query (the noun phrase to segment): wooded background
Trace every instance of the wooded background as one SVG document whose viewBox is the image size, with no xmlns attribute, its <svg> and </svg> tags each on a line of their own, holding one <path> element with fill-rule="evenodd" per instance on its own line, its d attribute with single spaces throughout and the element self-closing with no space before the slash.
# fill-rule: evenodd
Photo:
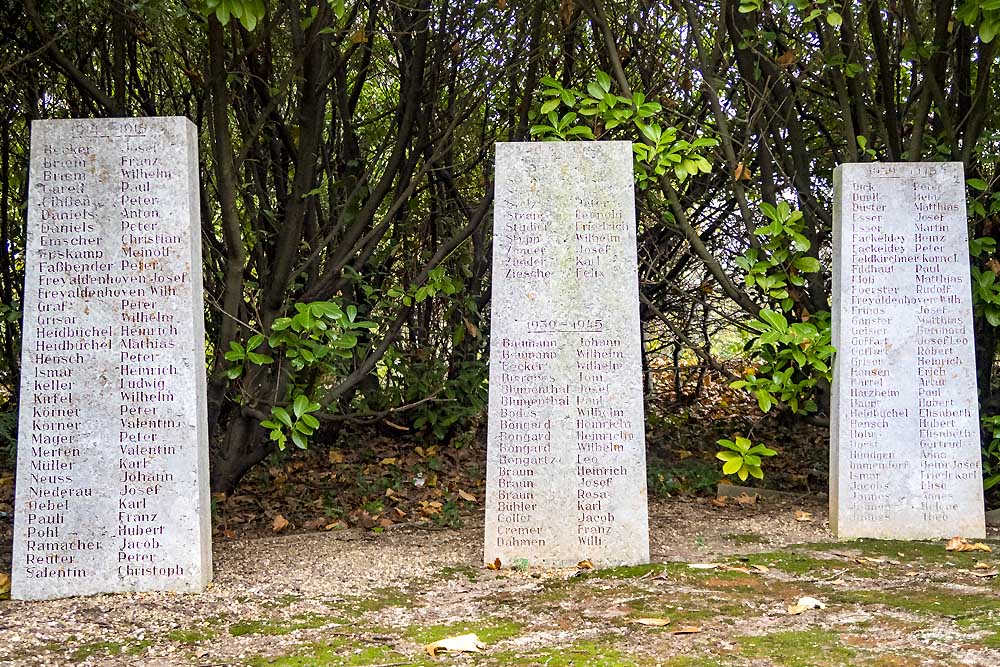
<svg viewBox="0 0 1000 667">
<path fill-rule="evenodd" d="M 698 379 L 708 370 L 741 383 L 763 408 L 822 424 L 828 399 L 831 179 L 835 164 L 860 161 L 960 161 L 968 179 L 977 359 L 987 478 L 1000 472 L 995 368 L 1000 292 L 996 281 L 998 110 L 994 70 L 1000 6 L 991 0 L 820 1 L 384 0 L 21 1 L 0 9 L 0 402 L 0 437 L 13 444 L 17 395 L 30 121 L 47 118 L 185 115 L 199 127 L 213 489 L 226 491 L 278 445 L 322 444 L 350 422 L 384 422 L 429 440 L 467 438 L 484 411 L 490 284 L 493 147 L 496 141 L 616 139 L 635 141 L 641 296 L 649 390 L 671 393 L 669 400 L 695 400 L 700 383 L 657 384 L 655 373 L 682 365 Z"/>
</svg>

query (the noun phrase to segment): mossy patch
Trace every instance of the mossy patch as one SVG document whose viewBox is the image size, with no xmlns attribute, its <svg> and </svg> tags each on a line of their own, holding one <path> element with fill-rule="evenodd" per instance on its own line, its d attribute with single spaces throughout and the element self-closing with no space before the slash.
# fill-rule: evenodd
<svg viewBox="0 0 1000 667">
<path fill-rule="evenodd" d="M 584 572 L 570 580 L 584 580 L 592 578 L 605 579 L 631 579 L 655 575 L 664 572 L 667 568 L 667 564 L 656 563 L 628 566 L 621 566 L 605 568 Z"/>
<path fill-rule="evenodd" d="M 390 608 L 412 608 L 417 606 L 414 595 L 398 588 L 387 587 L 374 590 L 366 596 L 353 596 L 342 601 L 326 603 L 332 608 L 339 611 L 348 612 L 353 616 L 369 612 L 375 612 Z"/>
<path fill-rule="evenodd" d="M 683 655 L 681 656 L 673 656 L 663 663 L 664 667 L 724 667 L 723 663 L 711 658 Z"/>
<path fill-rule="evenodd" d="M 615 637 L 609 637 L 603 640 L 597 639 L 577 642 L 569 645 L 522 653 L 504 652 L 491 656 L 501 665 L 543 665 L 547 667 L 642 667 L 653 663 L 644 656 L 630 655 L 612 647 L 621 639 Z"/>
<path fill-rule="evenodd" d="M 842 645 L 836 632 L 820 628 L 813 628 L 806 630 L 788 631 L 756 636 L 743 636 L 736 639 L 742 654 L 747 657 L 765 659 L 787 667 L 852 667 L 855 663 L 856 652 Z"/>
<path fill-rule="evenodd" d="M 475 633 L 483 643 L 490 644 L 517 636 L 522 633 L 523 625 L 506 619 L 488 619 L 483 621 L 474 623 L 457 623 L 435 626 L 411 626 L 406 629 L 405 634 L 408 638 L 422 645 L 428 644 L 449 637 L 471 633 Z"/>
<path fill-rule="evenodd" d="M 187 644 L 191 644 L 212 639 L 218 636 L 218 632 L 211 629 L 204 629 L 193 628 L 189 629 L 176 629 L 169 632 L 166 635 L 169 640 Z"/>
<path fill-rule="evenodd" d="M 300 614 L 287 619 L 252 620 L 235 623 L 229 626 L 229 634 L 233 636 L 243 636 L 255 634 L 268 635 L 286 635 L 299 630 L 319 628 L 336 622 L 338 620 L 325 616 L 310 614 Z"/>
<path fill-rule="evenodd" d="M 939 587 L 929 587 L 923 588 L 912 586 L 905 589 L 883 590 L 853 590 L 832 592 L 829 597 L 831 601 L 846 603 L 877 604 L 921 614 L 927 614 L 952 619 L 967 619 L 983 616 L 996 616 L 1000 609 L 1000 599 L 988 597 L 978 594 L 958 593 Z"/>
<path fill-rule="evenodd" d="M 139 641 L 123 643 L 108 641 L 87 643 L 71 649 L 68 654 L 76 661 L 82 661 L 92 656 L 116 656 L 124 654 L 139 655 L 145 652 L 147 648 L 155 643 L 151 640 L 139 640 Z"/>
<path fill-rule="evenodd" d="M 306 644 L 298 648 L 294 654 L 283 656 L 256 656 L 247 663 L 248 667 L 358 667 L 369 665 L 403 664 L 418 666 L 430 666 L 432 662 L 428 655 L 408 656 L 387 646 L 373 645 L 364 645 L 363 638 L 355 641 L 341 640 L 325 643 Z"/>
<path fill-rule="evenodd" d="M 466 565 L 460 565 L 458 566 L 448 566 L 441 569 L 437 575 L 436 579 L 447 581 L 463 578 L 473 582 L 477 581 L 480 575 L 480 571 L 476 568 Z"/>
<path fill-rule="evenodd" d="M 914 563 L 950 563 L 961 566 L 981 560 L 1000 562 L 1000 558 L 996 552 L 1000 547 L 1000 540 L 981 540 L 993 547 L 995 553 L 975 552 L 951 552 L 945 550 L 946 540 L 916 540 L 912 541 L 894 540 L 858 539 L 841 542 L 818 543 L 794 545 L 790 550 L 827 551 L 838 552 L 859 551 L 862 556 L 872 558 L 883 558 L 899 562 L 903 565 Z"/>
</svg>

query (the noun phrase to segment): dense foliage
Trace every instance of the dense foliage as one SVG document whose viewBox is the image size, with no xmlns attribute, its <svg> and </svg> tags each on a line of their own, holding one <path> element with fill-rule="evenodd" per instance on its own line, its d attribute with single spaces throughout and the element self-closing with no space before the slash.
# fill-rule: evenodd
<svg viewBox="0 0 1000 667">
<path fill-rule="evenodd" d="M 375 420 L 444 440 L 466 430 L 484 404 L 489 292 L 493 143 L 536 139 L 627 139 L 635 141 L 642 309 L 648 362 L 661 355 L 672 366 L 686 356 L 729 376 L 755 395 L 760 406 L 822 421 L 829 399 L 829 190 L 833 166 L 843 161 L 954 160 L 964 163 L 970 187 L 970 235 L 974 240 L 977 360 L 984 415 L 997 412 L 994 374 L 1000 307 L 995 243 L 1000 195 L 996 191 L 996 39 L 999 11 L 981 0 L 837 3 L 820 0 L 731 1 L 479 0 L 204 0 L 151 2 L 23 0 L 0 9 L 0 93 L 5 101 L 0 122 L 0 379 L 11 408 L 16 398 L 29 122 L 40 117 L 187 115 L 200 129 L 213 487 L 226 490 L 277 445 L 331 437 L 344 421 Z M 718 331 L 740 329 L 754 364 L 737 374 L 719 360 Z"/>
</svg>

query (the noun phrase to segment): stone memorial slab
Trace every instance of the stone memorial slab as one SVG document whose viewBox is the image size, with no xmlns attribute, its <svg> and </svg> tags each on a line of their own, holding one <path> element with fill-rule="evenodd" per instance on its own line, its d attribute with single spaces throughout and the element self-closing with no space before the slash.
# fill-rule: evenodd
<svg viewBox="0 0 1000 667">
<path fill-rule="evenodd" d="M 496 158 L 487 484 L 484 560 L 488 563 L 569 566 L 587 558 L 598 566 L 648 562 L 648 527 L 632 155 L 629 142 L 546 142 L 542 143 L 497 143 Z"/>
<path fill-rule="evenodd" d="M 983 537 L 985 532 L 963 166 L 959 163 L 867 163 L 840 165 L 834 172 L 833 342 L 837 350 L 832 398 L 830 483 L 831 526 L 838 538 L 940 539 L 956 535 Z"/>
<path fill-rule="evenodd" d="M 35 121 L 32 125 L 12 593 L 16 599 L 45 599 L 101 593 L 151 590 L 200 591 L 212 577 L 209 505 L 197 145 L 196 127 L 184 118 Z"/>
</svg>

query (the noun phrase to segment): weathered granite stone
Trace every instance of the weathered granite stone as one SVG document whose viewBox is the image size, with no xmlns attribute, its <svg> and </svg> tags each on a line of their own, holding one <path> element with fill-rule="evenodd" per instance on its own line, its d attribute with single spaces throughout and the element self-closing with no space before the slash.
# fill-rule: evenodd
<svg viewBox="0 0 1000 667">
<path fill-rule="evenodd" d="M 596 566 L 648 562 L 648 530 L 632 158 L 631 144 L 625 142 L 497 143 L 495 198 L 487 488 L 484 560 L 509 566 L 522 559 L 530 565 L 568 566 L 589 558 Z"/>
<path fill-rule="evenodd" d="M 833 342 L 837 349 L 832 400 L 830 493 L 832 530 L 841 538 L 863 537 L 913 539 L 954 536 L 983 537 L 985 532 L 963 171 L 960 163 L 871 163 L 841 165 L 834 172 Z"/>
<path fill-rule="evenodd" d="M 209 507 L 197 144 L 195 126 L 183 118 L 35 121 L 32 130 L 12 595 L 19 599 L 44 599 L 100 593 L 146 590 L 200 591 L 212 577 Z"/>
</svg>

